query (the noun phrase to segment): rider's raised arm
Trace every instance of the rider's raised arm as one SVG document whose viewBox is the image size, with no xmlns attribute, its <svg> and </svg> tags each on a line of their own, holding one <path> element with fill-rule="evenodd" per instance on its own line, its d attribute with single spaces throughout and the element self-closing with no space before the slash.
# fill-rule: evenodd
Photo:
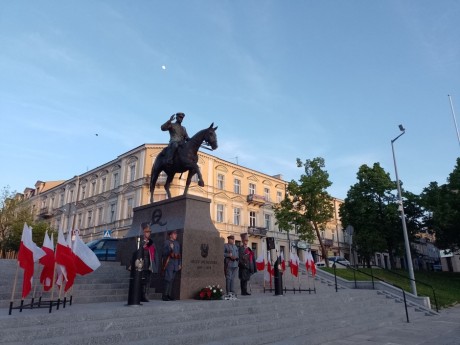
<svg viewBox="0 0 460 345">
<path fill-rule="evenodd" d="M 161 127 L 162 132 L 163 131 L 166 131 L 170 129 L 171 128 L 172 120 L 174 119 L 175 115 L 174 113 L 169 120 L 164 123 Z"/>
</svg>

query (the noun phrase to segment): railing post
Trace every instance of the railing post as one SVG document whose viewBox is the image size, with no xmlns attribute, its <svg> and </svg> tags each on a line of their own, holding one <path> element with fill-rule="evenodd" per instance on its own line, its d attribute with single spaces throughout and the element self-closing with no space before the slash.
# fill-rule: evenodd
<svg viewBox="0 0 460 345">
<path fill-rule="evenodd" d="M 356 271 L 354 268 L 353 271 L 354 277 L 355 289 L 357 289 L 357 284 L 356 275 Z"/>
<path fill-rule="evenodd" d="M 335 288 L 336 292 L 338 292 L 337 279 L 336 269 L 336 265 L 334 261 L 333 267 L 334 271 L 335 283 Z"/>
<path fill-rule="evenodd" d="M 405 307 L 406 315 L 407 323 L 409 323 L 409 318 L 407 306 L 406 297 L 404 289 L 401 288 L 401 290 L 403 294 L 404 303 Z"/>
</svg>

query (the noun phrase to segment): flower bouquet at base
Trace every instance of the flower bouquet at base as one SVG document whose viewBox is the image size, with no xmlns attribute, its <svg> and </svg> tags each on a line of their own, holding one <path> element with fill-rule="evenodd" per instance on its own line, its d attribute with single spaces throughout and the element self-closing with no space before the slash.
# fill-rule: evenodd
<svg viewBox="0 0 460 345">
<path fill-rule="evenodd" d="M 200 290 L 197 296 L 197 299 L 202 300 L 221 300 L 223 295 L 223 291 L 221 287 L 218 285 L 210 285 L 205 287 Z"/>
</svg>

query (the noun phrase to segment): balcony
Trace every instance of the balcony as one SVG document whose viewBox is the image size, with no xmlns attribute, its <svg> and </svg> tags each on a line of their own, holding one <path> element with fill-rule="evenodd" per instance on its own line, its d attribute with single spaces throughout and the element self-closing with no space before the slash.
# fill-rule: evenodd
<svg viewBox="0 0 460 345">
<path fill-rule="evenodd" d="M 265 197 L 260 195 L 254 194 L 249 194 L 251 195 L 247 195 L 247 202 L 254 205 L 261 206 L 265 204 Z"/>
<path fill-rule="evenodd" d="M 53 212 L 51 211 L 49 207 L 42 207 L 39 212 L 39 216 L 44 219 L 47 219 L 52 217 L 53 216 Z"/>
<path fill-rule="evenodd" d="M 332 247 L 334 243 L 333 244 L 333 239 L 322 238 L 324 239 L 322 239 L 324 246 L 328 247 Z"/>
<path fill-rule="evenodd" d="M 266 237 L 268 229 L 264 227 L 248 227 L 248 234 L 250 235 L 262 237 Z"/>
</svg>

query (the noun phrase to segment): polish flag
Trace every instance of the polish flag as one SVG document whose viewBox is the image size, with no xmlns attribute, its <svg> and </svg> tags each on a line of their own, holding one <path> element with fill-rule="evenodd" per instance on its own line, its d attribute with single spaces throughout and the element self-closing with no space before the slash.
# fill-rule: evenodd
<svg viewBox="0 0 460 345">
<path fill-rule="evenodd" d="M 281 258 L 281 265 L 283 272 L 285 271 L 286 267 L 284 256 L 283 252 L 282 251 L 280 256 Z"/>
<path fill-rule="evenodd" d="M 271 264 L 268 260 L 267 266 L 267 270 L 270 275 L 270 276 L 274 276 L 274 268 L 273 270 Z"/>
<path fill-rule="evenodd" d="M 94 271 L 98 268 L 101 264 L 95 253 L 86 245 L 78 235 L 76 235 L 73 248 L 73 251 L 75 255 L 76 273 L 80 275 L 85 275 Z"/>
<path fill-rule="evenodd" d="M 306 271 L 311 270 L 311 273 L 313 277 L 316 275 L 316 265 L 312 256 L 311 252 L 309 251 L 308 250 L 306 257 L 306 263 L 305 261 L 306 267 Z"/>
<path fill-rule="evenodd" d="M 32 228 L 28 227 L 25 222 L 23 229 L 20 246 L 19 250 L 18 257 L 19 266 L 24 269 L 23 285 L 22 292 L 22 300 L 29 294 L 31 290 L 33 277 L 34 273 L 34 262 L 38 261 L 47 254 L 33 242 L 32 237 Z"/>
<path fill-rule="evenodd" d="M 265 262 L 262 254 L 261 253 L 259 257 L 258 257 L 256 261 L 256 265 L 257 271 L 263 271 L 265 268 Z"/>
<path fill-rule="evenodd" d="M 43 285 L 44 291 L 48 291 L 52 288 L 53 284 L 53 278 L 55 265 L 54 244 L 53 238 L 50 238 L 47 231 L 46 231 L 42 248 L 45 251 L 46 255 L 39 260 L 39 263 L 43 265 L 42 272 L 40 276 L 40 283 Z"/>
<path fill-rule="evenodd" d="M 71 245 L 69 246 L 61 229 L 59 229 L 57 246 L 56 247 L 56 259 L 58 276 L 56 283 L 60 286 L 66 279 L 65 292 L 72 286 L 75 278 L 76 273 L 74 255 L 71 249 Z M 69 232 L 68 237 L 71 243 L 71 235 Z"/>
<path fill-rule="evenodd" d="M 299 259 L 296 253 L 295 252 L 291 252 L 290 259 L 290 268 L 291 274 L 295 276 L 296 278 L 298 275 L 299 263 Z"/>
</svg>

